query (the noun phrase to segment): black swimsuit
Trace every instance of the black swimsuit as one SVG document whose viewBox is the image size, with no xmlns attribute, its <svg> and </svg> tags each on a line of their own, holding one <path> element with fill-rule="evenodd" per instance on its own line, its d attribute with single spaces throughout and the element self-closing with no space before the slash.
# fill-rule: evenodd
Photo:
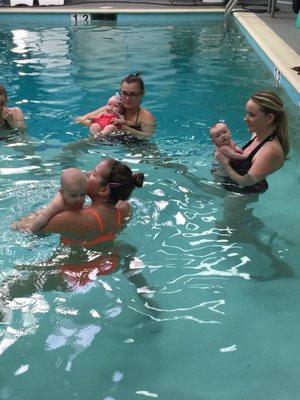
<svg viewBox="0 0 300 400">
<path fill-rule="evenodd" d="M 130 143 L 139 144 L 146 144 L 144 143 L 149 141 L 146 138 L 142 137 L 135 136 L 131 136 L 130 133 L 124 132 L 122 132 L 122 128 L 121 130 L 117 132 L 112 135 L 109 135 L 106 139 L 110 141 L 114 141 L 121 142 L 126 144 Z M 127 123 L 128 126 L 139 131 L 142 131 L 142 125 L 138 120 L 140 112 L 140 107 L 139 107 L 135 122 L 130 123 Z"/>
<path fill-rule="evenodd" d="M 140 108 L 139 106 L 138 111 L 135 122 L 131 124 L 130 121 L 128 125 L 131 128 L 141 131 L 142 131 L 141 123 L 139 122 L 138 121 L 139 116 L 140 112 Z"/>
<path fill-rule="evenodd" d="M 267 137 L 253 149 L 251 153 L 247 157 L 246 159 L 242 160 L 231 160 L 230 164 L 234 171 L 238 173 L 239 175 L 243 176 L 248 173 L 252 165 L 253 158 L 260 149 L 265 143 L 274 139 L 276 135 L 273 133 Z M 229 178 L 225 178 L 224 184 L 224 188 L 227 190 L 236 192 L 241 193 L 262 193 L 268 189 L 268 182 L 264 179 L 251 186 L 238 186 L 233 180 Z M 241 148 L 244 150 L 251 145 L 250 144 L 254 141 L 256 137 L 252 139 Z"/>
</svg>

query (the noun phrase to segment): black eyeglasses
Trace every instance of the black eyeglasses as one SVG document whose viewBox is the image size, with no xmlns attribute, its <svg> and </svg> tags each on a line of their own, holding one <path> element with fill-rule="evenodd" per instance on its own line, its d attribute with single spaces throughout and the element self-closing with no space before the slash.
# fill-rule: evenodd
<svg viewBox="0 0 300 400">
<path fill-rule="evenodd" d="M 128 92 L 124 90 L 120 90 L 120 92 L 119 92 L 122 97 L 129 97 L 129 98 L 134 100 L 135 99 L 143 93 L 143 92 L 138 93 L 132 92 Z"/>
</svg>

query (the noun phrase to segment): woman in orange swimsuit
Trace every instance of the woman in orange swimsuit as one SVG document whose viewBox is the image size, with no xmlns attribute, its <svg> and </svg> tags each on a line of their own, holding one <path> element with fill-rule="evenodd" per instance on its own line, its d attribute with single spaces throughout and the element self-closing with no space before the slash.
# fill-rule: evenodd
<svg viewBox="0 0 300 400">
<path fill-rule="evenodd" d="M 120 94 L 124 109 L 124 113 L 123 115 L 127 123 L 126 125 L 122 124 L 122 132 L 127 133 L 129 137 L 146 138 L 151 137 L 155 129 L 155 117 L 146 109 L 140 105 L 144 95 L 145 95 L 144 82 L 138 73 L 136 74 L 131 74 L 124 78 L 121 83 Z M 105 107 L 101 107 L 101 108 L 86 114 L 80 117 L 76 118 L 76 121 L 84 124 L 84 120 L 97 116 L 104 111 Z M 113 122 L 117 124 L 122 122 L 117 119 Z"/>
<path fill-rule="evenodd" d="M 61 233 L 61 243 L 65 246 L 71 247 L 71 255 L 66 257 L 64 262 L 59 255 L 60 263 L 59 268 L 70 283 L 80 285 L 88 283 L 90 274 L 93 270 L 97 275 L 105 275 L 113 272 L 119 266 L 120 250 L 110 251 L 111 245 L 117 234 L 125 225 L 131 214 L 131 206 L 127 200 L 134 188 L 143 186 L 144 177 L 143 173 L 133 173 L 128 166 L 114 159 L 105 159 L 97 165 L 95 169 L 87 174 L 88 178 L 87 193 L 93 203 L 87 208 L 75 211 L 71 210 L 62 211 L 53 216 L 47 224 L 38 232 L 45 233 Z M 85 253 L 88 259 L 83 262 L 82 257 L 78 257 L 78 253 Z M 49 265 L 54 265 L 58 262 L 52 259 Z M 88 253 L 92 254 L 91 258 Z"/>
<path fill-rule="evenodd" d="M 45 233 L 60 233 L 62 236 L 62 243 L 66 244 L 82 246 L 88 248 L 92 247 L 99 243 L 108 242 L 113 241 L 117 234 L 124 226 L 131 213 L 131 206 L 127 200 L 134 188 L 143 186 L 144 176 L 141 172 L 133 174 L 130 168 L 124 164 L 114 159 L 105 159 L 97 165 L 95 169 L 88 173 L 88 182 L 87 193 L 92 201 L 91 207 L 77 211 L 64 211 L 57 214 L 51 218 L 47 225 L 42 228 L 40 232 Z"/>
</svg>

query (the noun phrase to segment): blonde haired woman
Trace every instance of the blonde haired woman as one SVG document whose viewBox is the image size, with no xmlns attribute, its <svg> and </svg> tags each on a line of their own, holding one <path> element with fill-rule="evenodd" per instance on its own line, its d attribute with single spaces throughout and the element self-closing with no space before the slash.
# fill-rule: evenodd
<svg viewBox="0 0 300 400">
<path fill-rule="evenodd" d="M 246 105 L 246 114 L 244 119 L 252 136 L 251 140 L 243 147 L 243 154 L 248 157 L 244 160 L 236 160 L 232 161 L 220 152 L 216 151 L 216 158 L 222 165 L 228 176 L 225 182 L 225 188 L 242 193 L 259 193 L 265 191 L 268 187 L 266 177 L 282 167 L 285 159 L 289 151 L 288 124 L 288 117 L 281 100 L 273 91 L 258 92 L 251 96 Z"/>
</svg>

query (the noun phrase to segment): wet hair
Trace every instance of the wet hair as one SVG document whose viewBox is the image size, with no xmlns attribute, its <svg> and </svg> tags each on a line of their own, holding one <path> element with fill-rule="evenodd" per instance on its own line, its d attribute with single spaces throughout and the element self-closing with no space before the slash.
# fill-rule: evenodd
<svg viewBox="0 0 300 400">
<path fill-rule="evenodd" d="M 126 165 L 114 159 L 114 163 L 112 164 L 109 176 L 106 182 L 110 189 L 110 197 L 108 200 L 110 203 L 115 204 L 120 200 L 127 200 L 130 196 L 134 188 L 137 187 L 139 188 L 143 186 L 144 180 L 144 173 L 133 173 L 131 169 Z"/>
<path fill-rule="evenodd" d="M 274 121 L 275 129 L 274 133 L 275 133 L 282 147 L 285 158 L 288 155 L 290 146 L 289 147 L 288 124 L 288 115 L 285 109 L 282 101 L 277 94 L 271 91 L 262 91 L 256 93 L 249 98 L 256 103 L 265 115 L 272 114 L 274 115 Z"/>
<path fill-rule="evenodd" d="M 5 88 L 1 83 L 0 85 L 0 96 L 4 96 L 4 97 L 7 102 L 8 98 L 7 92 Z"/>
<path fill-rule="evenodd" d="M 137 83 L 139 85 L 140 89 L 141 92 L 144 93 L 144 84 L 143 80 L 140 75 L 142 74 L 139 72 L 135 74 L 130 74 L 124 78 L 121 82 L 122 85 L 125 82 L 129 84 L 133 83 Z"/>
</svg>

